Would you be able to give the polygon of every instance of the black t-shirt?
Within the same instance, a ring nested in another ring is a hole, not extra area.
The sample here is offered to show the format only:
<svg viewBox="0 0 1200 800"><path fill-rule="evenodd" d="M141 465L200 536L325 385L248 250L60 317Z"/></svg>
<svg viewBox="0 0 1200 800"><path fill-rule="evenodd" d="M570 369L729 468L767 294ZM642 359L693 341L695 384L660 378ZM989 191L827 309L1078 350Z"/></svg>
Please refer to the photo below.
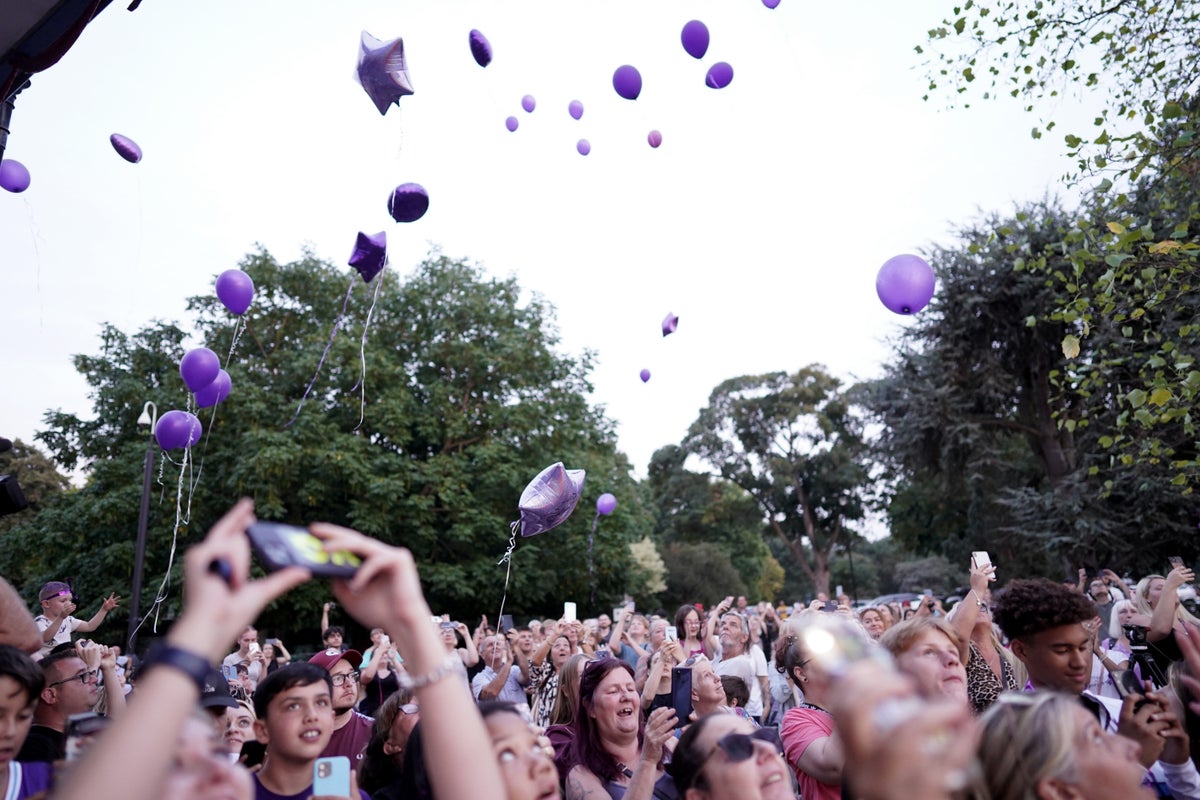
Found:
<svg viewBox="0 0 1200 800"><path fill-rule="evenodd" d="M52 762L64 758L66 737L64 733L45 726L33 724L23 745L15 760L22 762Z"/></svg>

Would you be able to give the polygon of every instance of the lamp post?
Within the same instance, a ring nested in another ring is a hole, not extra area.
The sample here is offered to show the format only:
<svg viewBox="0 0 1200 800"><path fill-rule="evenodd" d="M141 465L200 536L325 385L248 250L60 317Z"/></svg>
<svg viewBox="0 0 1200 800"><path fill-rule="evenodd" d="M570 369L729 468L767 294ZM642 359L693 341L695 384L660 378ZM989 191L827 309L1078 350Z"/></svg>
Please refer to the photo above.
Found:
<svg viewBox="0 0 1200 800"><path fill-rule="evenodd" d="M152 402L145 402L142 413L137 422L138 426L149 425L150 433L144 463L143 483L139 513L135 550L129 620L125 653L135 655L138 628L140 621L140 600L142 591L144 562L146 545L149 505L154 462L157 450L157 444L154 434L157 418L157 406Z"/></svg>

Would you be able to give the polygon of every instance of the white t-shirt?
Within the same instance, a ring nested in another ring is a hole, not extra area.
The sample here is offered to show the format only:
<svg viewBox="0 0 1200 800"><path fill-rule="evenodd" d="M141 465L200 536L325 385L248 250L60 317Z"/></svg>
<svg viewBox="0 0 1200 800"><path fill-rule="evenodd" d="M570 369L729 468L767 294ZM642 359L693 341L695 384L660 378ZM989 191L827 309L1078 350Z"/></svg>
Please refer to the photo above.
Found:
<svg viewBox="0 0 1200 800"><path fill-rule="evenodd" d="M257 684L260 679L262 671L262 662L258 660L253 660L248 655L243 657L238 650L225 657L222 662L222 666L235 666L242 663L246 664L249 677Z"/></svg>
<svg viewBox="0 0 1200 800"><path fill-rule="evenodd" d="M60 644L71 641L71 635L84 621L68 615L63 621L50 643L44 643L36 655L38 659L48 655L53 648ZM51 626L51 619L42 614L34 618L39 631L43 633Z"/></svg>
<svg viewBox="0 0 1200 800"><path fill-rule="evenodd" d="M762 705L761 690L758 694L757 709L754 711L755 693L758 683L756 675L756 666L752 657L747 652L729 659L721 659L713 661L713 671L720 676L733 676L743 679L751 693L751 698L746 707L746 712L752 716L762 716Z"/></svg>

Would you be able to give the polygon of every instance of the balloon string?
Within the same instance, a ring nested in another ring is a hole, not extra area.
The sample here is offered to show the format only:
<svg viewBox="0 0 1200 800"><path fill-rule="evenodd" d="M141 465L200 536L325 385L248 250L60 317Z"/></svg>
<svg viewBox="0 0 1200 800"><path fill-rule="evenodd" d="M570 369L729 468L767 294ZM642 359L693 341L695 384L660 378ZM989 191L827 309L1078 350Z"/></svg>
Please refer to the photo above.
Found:
<svg viewBox="0 0 1200 800"><path fill-rule="evenodd" d="M499 614L497 618L497 630L499 629L500 621L503 616L511 572L512 556L516 546L516 541L519 521L514 521L510 527L511 534L509 539L508 548L505 554L497 564L498 565L507 562L506 573Z"/></svg>
<svg viewBox="0 0 1200 800"><path fill-rule="evenodd" d="M595 603L595 589L594 570L593 547L594 537L601 514L597 512L590 530L588 541L588 563L589 575L590 597L590 604L594 609Z"/></svg>
<svg viewBox="0 0 1200 800"><path fill-rule="evenodd" d="M162 605L166 600L170 585L171 571L176 553L179 530L181 526L188 524L183 518L183 506L182 501L184 477L191 462L190 454L192 449L186 448L180 465L180 471L176 489L176 513L166 571L151 606L138 622L133 632L134 637L150 617L154 616L153 632L158 633L159 615ZM190 505L191 501L189 492L188 513L190 518ZM164 463L167 459L166 451L163 451Z"/></svg>
<svg viewBox="0 0 1200 800"><path fill-rule="evenodd" d="M371 304L366 318L360 343L360 363L361 367L359 383L351 389L352 392L361 385L360 404L360 420L353 430L358 431L361 427L365 419L365 398L366 372L365 349L371 319L381 292L384 276L380 275L376 284Z"/></svg>
<svg viewBox="0 0 1200 800"><path fill-rule="evenodd" d="M342 310L334 324L329 340L321 356L314 374L304 392L293 417L284 427L290 427L298 417L306 399L311 391L319 375L329 351L334 341L336 334L344 319L350 297L354 287L354 278L352 278L344 299Z"/></svg>
<svg viewBox="0 0 1200 800"><path fill-rule="evenodd" d="M231 361L237 345L245 328L246 321L244 316L236 318L233 336L225 363L227 367Z"/></svg>
<svg viewBox="0 0 1200 800"><path fill-rule="evenodd" d="M40 279L41 275L41 265L40 250L38 246L38 241L41 236L34 217L33 208L28 199L24 197L24 203L28 217L36 267L35 278L35 286L39 301L39 327L44 328L44 305L42 296Z"/></svg>

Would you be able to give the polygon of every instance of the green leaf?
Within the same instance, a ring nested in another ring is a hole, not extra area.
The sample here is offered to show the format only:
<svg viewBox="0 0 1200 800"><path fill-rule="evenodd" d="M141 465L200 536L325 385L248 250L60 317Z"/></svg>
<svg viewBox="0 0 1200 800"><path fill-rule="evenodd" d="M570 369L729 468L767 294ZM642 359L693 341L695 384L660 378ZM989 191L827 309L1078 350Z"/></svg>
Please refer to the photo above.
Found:
<svg viewBox="0 0 1200 800"><path fill-rule="evenodd" d="M1137 408L1141 406L1146 402L1147 396L1146 391L1139 389L1134 389L1127 393L1126 399L1132 407Z"/></svg>
<svg viewBox="0 0 1200 800"><path fill-rule="evenodd" d="M1164 119L1173 119L1181 116L1184 114L1184 110L1180 104L1173 102L1168 102L1163 106L1162 115Z"/></svg>
<svg viewBox="0 0 1200 800"><path fill-rule="evenodd" d="M1149 397L1149 401L1152 405L1159 406L1163 406L1171 400L1172 394L1170 390L1160 387L1153 392Z"/></svg>
<svg viewBox="0 0 1200 800"><path fill-rule="evenodd" d="M1105 263L1113 267L1119 267L1124 262L1134 257L1130 254L1118 253L1113 253L1105 257Z"/></svg>
<svg viewBox="0 0 1200 800"><path fill-rule="evenodd" d="M1077 336L1068 334L1063 338L1061 346L1064 356L1068 359L1074 359L1079 355L1080 349L1080 342Z"/></svg>

